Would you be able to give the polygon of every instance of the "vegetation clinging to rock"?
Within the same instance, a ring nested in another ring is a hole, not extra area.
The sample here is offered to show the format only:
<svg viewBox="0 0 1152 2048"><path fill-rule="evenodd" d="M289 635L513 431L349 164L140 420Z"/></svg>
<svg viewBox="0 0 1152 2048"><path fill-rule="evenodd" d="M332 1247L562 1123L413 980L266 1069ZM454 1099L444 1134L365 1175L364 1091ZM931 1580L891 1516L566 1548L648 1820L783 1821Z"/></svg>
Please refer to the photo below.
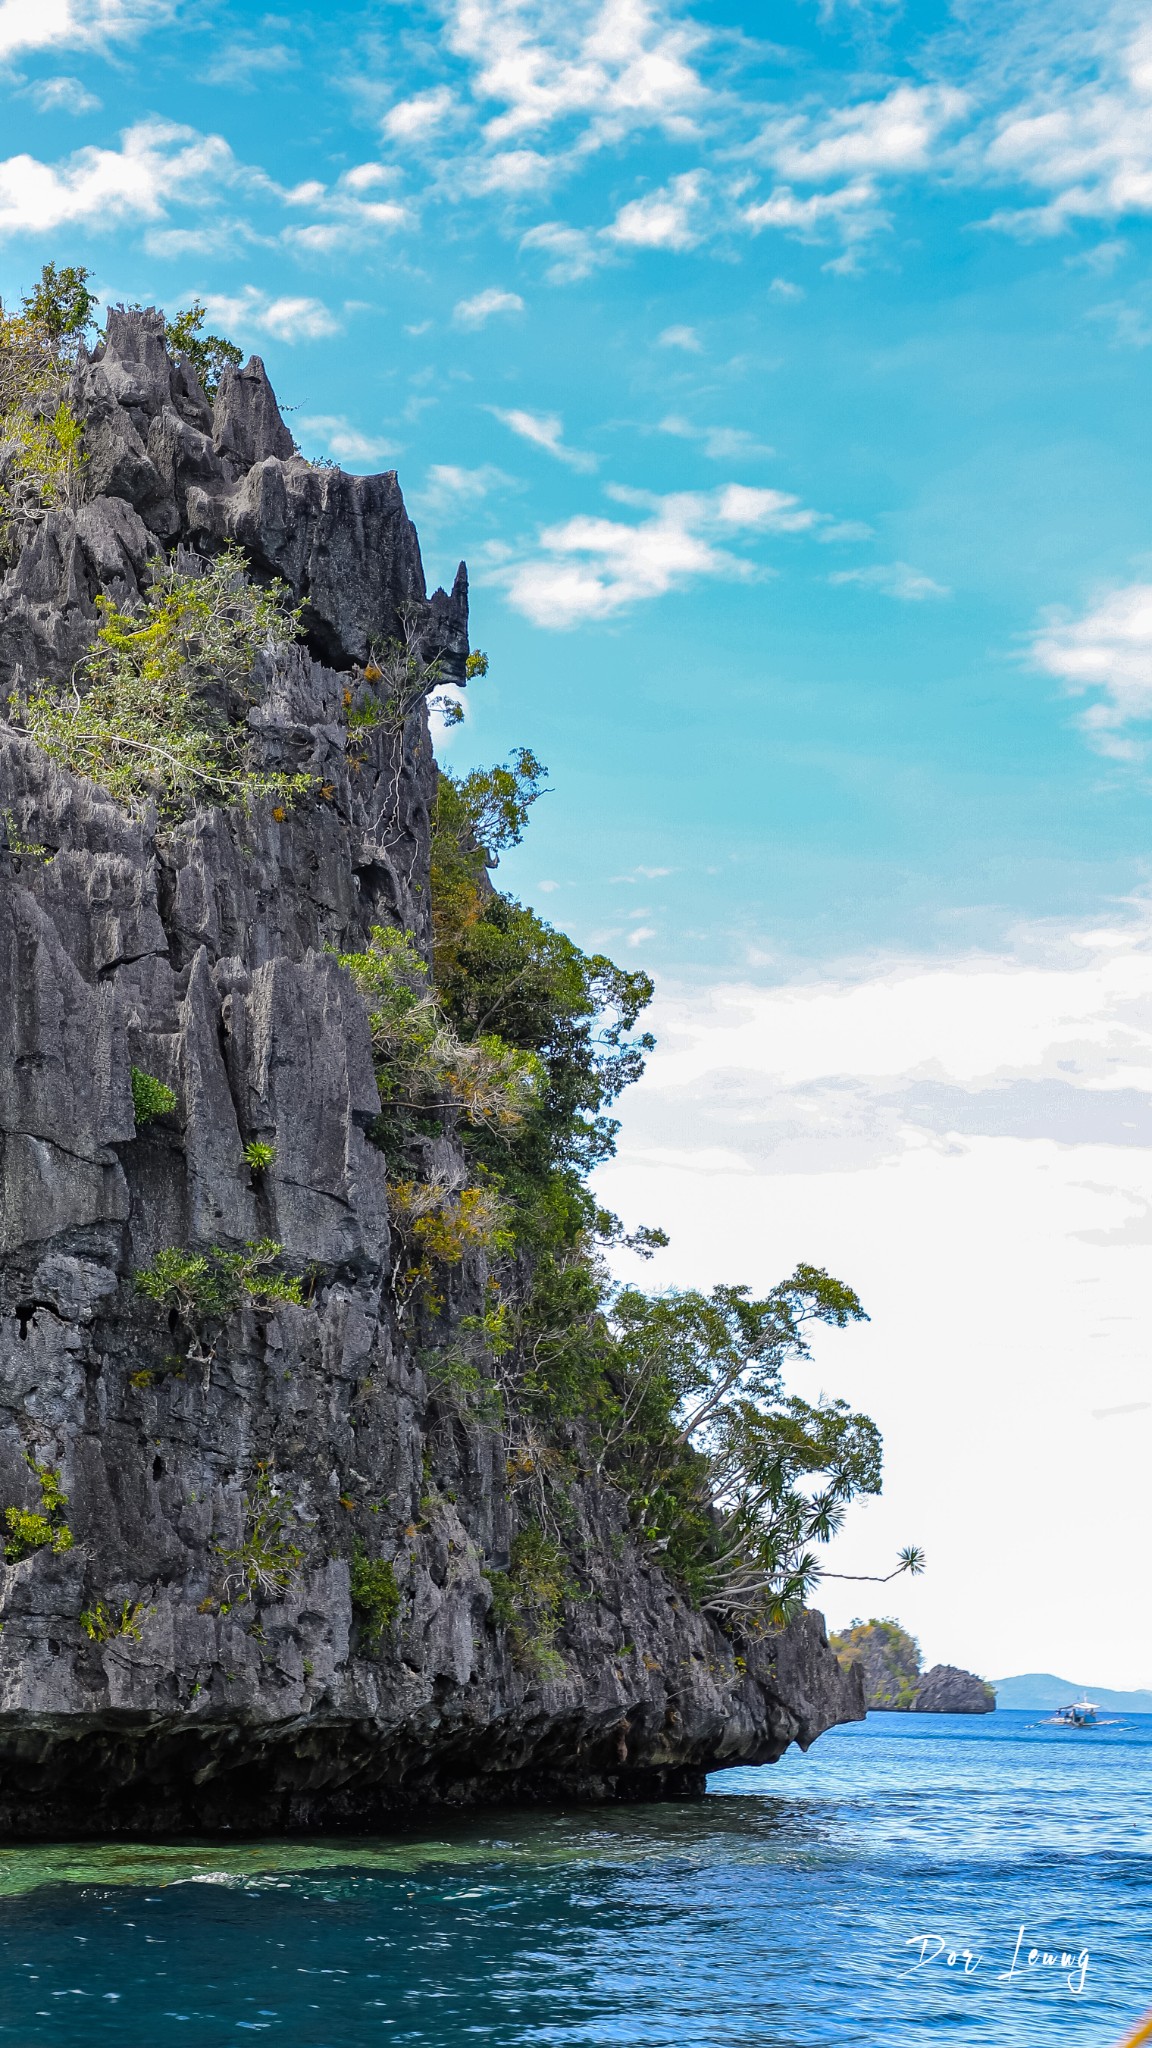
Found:
<svg viewBox="0 0 1152 2048"><path fill-rule="evenodd" d="M159 1117L173 1112L177 1106L177 1098L173 1090L157 1078L134 1066L131 1070L131 1088L136 1128L140 1129Z"/></svg>
<svg viewBox="0 0 1152 2048"><path fill-rule="evenodd" d="M23 519L33 518L56 505L76 503L85 461L82 427L68 399L66 387L97 301L88 289L86 268L48 264L32 292L24 296L18 313L0 307L0 542L7 539Z"/></svg>
<svg viewBox="0 0 1152 2048"><path fill-rule="evenodd" d="M297 798L313 786L309 775L265 772L253 763L247 713L256 701L253 671L261 653L294 640L301 615L283 584L259 586L250 581L243 552L231 546L207 562L191 556L157 568L143 602L133 610L98 596L100 628L70 690L39 689L12 703L13 718L52 759L95 782L132 811L154 802L165 817L178 817L196 803L246 803L258 797Z"/></svg>
<svg viewBox="0 0 1152 2048"><path fill-rule="evenodd" d="M220 1320L233 1313L247 1301L260 1306L305 1305L304 1280L281 1270L282 1246L271 1239L249 1243L241 1253L218 1247L198 1253L177 1247L166 1247L134 1275L135 1291L191 1319Z"/></svg>
<svg viewBox="0 0 1152 2048"><path fill-rule="evenodd" d="M183 356L190 362L209 401L215 398L223 372L227 366L239 367L242 360L242 351L237 345L222 337L203 331L207 310L198 300L165 324L165 339L173 357Z"/></svg>

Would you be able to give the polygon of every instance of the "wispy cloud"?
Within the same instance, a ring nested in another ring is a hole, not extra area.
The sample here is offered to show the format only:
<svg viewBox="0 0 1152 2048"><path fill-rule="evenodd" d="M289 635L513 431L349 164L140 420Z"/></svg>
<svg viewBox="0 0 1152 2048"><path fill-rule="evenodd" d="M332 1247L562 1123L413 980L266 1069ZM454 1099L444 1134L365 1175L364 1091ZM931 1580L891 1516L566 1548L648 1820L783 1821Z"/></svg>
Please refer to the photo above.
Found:
<svg viewBox="0 0 1152 2048"><path fill-rule="evenodd" d="M703 345L698 332L694 327L687 325L673 325L664 329L657 337L657 346L677 349L687 353L698 354L703 352Z"/></svg>
<svg viewBox="0 0 1152 2048"><path fill-rule="evenodd" d="M879 206L876 188L871 180L856 181L830 192L799 196L788 184L777 187L764 199L752 202L742 209L743 224L755 233L774 228L808 240L819 239L832 227L848 240L862 239L887 224L888 217Z"/></svg>
<svg viewBox="0 0 1152 2048"><path fill-rule="evenodd" d="M486 464L474 469L448 464L435 464L430 466L423 486L412 495L412 503L418 513L436 518L454 516L463 510L480 503L495 492L516 488L516 480L494 465Z"/></svg>
<svg viewBox="0 0 1152 2048"><path fill-rule="evenodd" d="M1111 301L1092 309L1086 316L1089 320L1102 323L1111 328L1113 344L1117 347L1145 348L1152 344L1152 326L1147 309L1122 301Z"/></svg>
<svg viewBox="0 0 1152 2048"><path fill-rule="evenodd" d="M1105 592L1091 609L1078 619L1053 615L1031 641L1031 655L1039 667L1062 681L1071 694L1099 693L1082 715L1080 725L1098 751L1119 759L1142 758L1149 744L1125 730L1152 720L1152 584L1135 583Z"/></svg>
<svg viewBox="0 0 1152 2048"><path fill-rule="evenodd" d="M597 467L597 458L593 454L568 447L563 441L563 422L559 413L536 414L520 409L504 409L492 406L487 409L513 433L577 471L590 472Z"/></svg>
<svg viewBox="0 0 1152 2048"><path fill-rule="evenodd" d="M309 253L323 253L342 248L353 248L411 225L414 217L406 201L381 194L381 188L391 186L396 175L392 167L368 160L345 171L332 187L315 180L278 194L286 206L312 213L317 217L303 226L292 225L282 230L281 239L289 245Z"/></svg>
<svg viewBox="0 0 1152 2048"><path fill-rule="evenodd" d="M677 493L661 497L610 485L609 496L648 515L636 522L582 515L543 530L530 557L498 568L490 579L503 585L512 605L538 625L563 631L589 620L610 618L638 602L657 598L701 578L749 579L759 573L755 563L716 543L737 541L766 533L797 533L814 527L820 517L789 494L731 483L707 493Z"/></svg>
<svg viewBox="0 0 1152 2048"><path fill-rule="evenodd" d="M287 343L325 338L340 331L341 322L322 301L312 297L285 295L272 297L253 285L248 285L237 295L203 294L202 300L212 321L243 333L266 334Z"/></svg>
<svg viewBox="0 0 1152 2048"><path fill-rule="evenodd" d="M856 585L904 602L921 602L931 599L945 598L951 595L949 588L908 564L899 561L830 573L828 580L832 585ZM834 538L856 537L854 532L845 533L842 529Z"/></svg>
<svg viewBox="0 0 1152 2048"><path fill-rule="evenodd" d="M207 83L252 92L265 78L299 69L300 54L285 42L248 34L233 36L222 45L204 75Z"/></svg>
<svg viewBox="0 0 1152 2048"><path fill-rule="evenodd" d="M102 101L79 80L70 76L56 76L35 81L28 89L28 94L41 113L63 112L77 116L99 110Z"/></svg>
<svg viewBox="0 0 1152 2048"><path fill-rule="evenodd" d="M495 316L520 313L525 310L524 300L516 293L492 287L457 303L453 312L453 321L456 326L467 329L479 329Z"/></svg>
<svg viewBox="0 0 1152 2048"><path fill-rule="evenodd" d="M534 226L522 236L520 246L522 250L541 253L547 258L546 277L551 283L562 284L580 282L607 259L601 238L586 230L573 228L555 220Z"/></svg>
<svg viewBox="0 0 1152 2048"><path fill-rule="evenodd" d="M659 424L661 432L686 440L699 442L706 457L711 460L726 461L750 461L770 458L776 453L772 447L759 441L744 428L725 426L699 426L681 416L673 414L665 417Z"/></svg>
<svg viewBox="0 0 1152 2048"><path fill-rule="evenodd" d="M1048 195L1040 206L997 211L988 223L1025 236L1059 233L1077 219L1115 219L1152 213L1152 27L1135 25L1118 8L1105 13L1087 47L1058 49L1034 86L1000 117L984 154L984 169L990 176L1015 178Z"/></svg>
<svg viewBox="0 0 1152 2048"><path fill-rule="evenodd" d="M337 460L363 462L376 460L398 452L395 444L388 439L367 435L353 425L342 415L313 415L300 418L299 426L301 433L316 436L323 444L327 452Z"/></svg>
<svg viewBox="0 0 1152 2048"><path fill-rule="evenodd" d="M791 117L765 133L763 146L783 178L811 183L878 173L895 174L927 169L932 160L934 146L941 134L959 121L969 107L966 95L952 87L900 85L882 99L861 102L808 117Z"/></svg>

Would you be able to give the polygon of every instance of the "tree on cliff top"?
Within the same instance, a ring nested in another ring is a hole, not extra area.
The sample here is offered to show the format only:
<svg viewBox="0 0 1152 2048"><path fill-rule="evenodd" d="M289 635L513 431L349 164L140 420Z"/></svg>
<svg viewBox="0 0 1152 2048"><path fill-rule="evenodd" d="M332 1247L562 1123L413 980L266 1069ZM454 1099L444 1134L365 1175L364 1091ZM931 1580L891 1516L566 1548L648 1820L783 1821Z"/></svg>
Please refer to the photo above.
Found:
<svg viewBox="0 0 1152 2048"><path fill-rule="evenodd" d="M230 365L238 368L243 359L241 349L227 338L202 331L208 311L198 300L165 325L165 338L172 356L185 356L193 367L203 390L210 401L215 398L224 369Z"/></svg>

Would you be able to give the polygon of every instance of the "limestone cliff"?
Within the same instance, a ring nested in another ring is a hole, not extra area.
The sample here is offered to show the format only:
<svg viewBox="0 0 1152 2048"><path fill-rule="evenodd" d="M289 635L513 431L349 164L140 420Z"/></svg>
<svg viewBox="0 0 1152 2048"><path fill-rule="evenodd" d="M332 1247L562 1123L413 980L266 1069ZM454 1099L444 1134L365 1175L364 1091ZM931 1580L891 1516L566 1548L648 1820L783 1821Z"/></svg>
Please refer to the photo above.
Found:
<svg viewBox="0 0 1152 2048"><path fill-rule="evenodd" d="M740 1642L689 1604L642 1544L615 1490L584 1477L569 1498L572 1582L553 1656L538 1670L516 1657L490 1609L515 1531L500 1431L436 1390L396 1304L385 1162L369 1136L379 1108L365 1001L336 959L390 923L428 946L429 807L437 781L423 702L350 756L340 708L350 675L408 619L446 676L461 678L467 647L467 575L431 597L395 476L351 477L298 456L258 359L225 375L211 407L186 363L170 361L158 315L112 311L103 347L78 365L72 399L87 431L82 503L48 511L20 529L0 591L0 693L66 680L94 636L96 595L132 601L163 554L240 544L256 577L282 577L304 607L305 644L267 655L252 735L268 763L315 777L305 803L197 810L181 823L134 817L0 725L0 1508L43 1514L68 1534L0 1567L0 1831L66 1834L377 1823L386 1812L436 1801L669 1796L698 1790L708 1769L769 1759L864 1710L858 1674L842 1672L811 1612L778 1636ZM240 1306L200 1339L131 1282L162 1247L237 1248L266 1238L316 1281L308 1302ZM266 1506L300 1557L288 1583L229 1598L227 1559L255 1548ZM389 1628L372 1632L352 1604L349 1566L361 1545L389 1563L400 1604ZM130 1086L133 1066L170 1088L177 1107L138 1129ZM454 1279L451 1314L474 1312L484 1297L482 1258ZM243 1160L250 1140L274 1140L274 1164L254 1174ZM426 1143L446 1172L453 1167L449 1134Z"/></svg>

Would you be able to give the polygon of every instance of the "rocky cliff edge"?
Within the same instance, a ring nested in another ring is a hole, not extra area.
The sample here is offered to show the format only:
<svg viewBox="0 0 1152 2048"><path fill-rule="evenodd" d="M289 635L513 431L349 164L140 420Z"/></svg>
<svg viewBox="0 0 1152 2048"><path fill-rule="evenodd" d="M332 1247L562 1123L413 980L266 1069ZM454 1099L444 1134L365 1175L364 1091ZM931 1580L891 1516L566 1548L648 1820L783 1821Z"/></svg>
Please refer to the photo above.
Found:
<svg viewBox="0 0 1152 2048"><path fill-rule="evenodd" d="M77 367L73 401L87 431L83 503L48 511L24 530L0 589L0 700L41 680L63 683L93 638L98 594L129 603L165 554L239 544L258 578L282 577L302 606L306 643L268 656L253 727L267 761L315 778L304 803L200 810L176 826L131 816L7 726L0 729L0 1507L50 1515L67 1537L0 1566L0 1831L65 1835L369 1823L425 1803L695 1794L709 1769L770 1760L864 1710L858 1673L842 1673L812 1612L779 1635L739 1642L690 1604L637 1543L618 1495L586 1480L572 1496L574 1580L547 1668L526 1668L492 1617L492 1574L507 1564L513 1529L501 1434L434 1391L395 1311L385 1162L368 1135L379 1106L364 999L335 959L390 923L427 945L429 813L436 777L424 704L350 758L339 709L349 674L414 617L423 648L458 679L467 650L467 575L427 598L418 543L394 476L351 477L298 456L259 360L226 374L211 407L187 363L170 361L159 315L112 311L103 348ZM188 1344L173 1315L135 1292L131 1277L164 1247L240 1247L267 1238L318 1277L310 1303L239 1307L207 1345ZM258 1546L262 1502L300 1559L289 1584L230 1599L227 1560ZM361 1541L389 1563L399 1598L394 1621L374 1636L352 1606L350 1567ZM130 1085L134 1065L172 1090L178 1108L138 1130ZM275 1164L253 1175L243 1147L272 1136ZM461 1276L458 1312L480 1300L482 1271Z"/></svg>

